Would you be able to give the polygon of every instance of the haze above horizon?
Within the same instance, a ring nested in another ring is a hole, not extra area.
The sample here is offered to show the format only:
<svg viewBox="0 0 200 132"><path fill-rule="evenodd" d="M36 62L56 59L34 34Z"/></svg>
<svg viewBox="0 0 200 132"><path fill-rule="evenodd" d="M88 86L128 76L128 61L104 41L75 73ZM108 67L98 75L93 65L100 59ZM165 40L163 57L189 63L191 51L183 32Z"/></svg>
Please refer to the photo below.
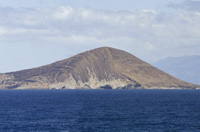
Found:
<svg viewBox="0 0 200 132"><path fill-rule="evenodd" d="M191 55L200 55L200 7L200 1L196 0L167 0L163 1L157 0L153 0L149 1L145 0L138 1L134 0L59 0L52 0L0 0L0 58L1 62L0 69L0 73L14 71L36 67L54 62L59 60L68 58L81 52L99 47L106 46L112 47L124 50L152 64L157 61L164 58Z"/></svg>

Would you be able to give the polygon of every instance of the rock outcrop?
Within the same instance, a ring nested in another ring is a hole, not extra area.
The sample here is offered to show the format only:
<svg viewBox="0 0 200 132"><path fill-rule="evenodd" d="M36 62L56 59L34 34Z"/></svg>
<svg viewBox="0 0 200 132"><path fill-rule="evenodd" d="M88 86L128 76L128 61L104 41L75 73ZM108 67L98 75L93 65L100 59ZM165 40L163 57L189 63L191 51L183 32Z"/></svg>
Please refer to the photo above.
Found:
<svg viewBox="0 0 200 132"><path fill-rule="evenodd" d="M143 88L150 89L175 88L194 89L200 86L196 85L182 81L169 75L145 62L134 56L124 51L112 48L106 47L102 47L76 55L70 58L60 61L44 66L36 68L14 72L8 73L0 74L0 89L130 89Z"/></svg>

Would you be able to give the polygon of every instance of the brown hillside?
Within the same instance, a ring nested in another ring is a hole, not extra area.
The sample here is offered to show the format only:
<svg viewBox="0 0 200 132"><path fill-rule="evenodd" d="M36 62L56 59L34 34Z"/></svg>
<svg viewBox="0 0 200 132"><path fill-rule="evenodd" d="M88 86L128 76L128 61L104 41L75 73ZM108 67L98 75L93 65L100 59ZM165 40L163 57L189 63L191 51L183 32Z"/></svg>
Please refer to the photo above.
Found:
<svg viewBox="0 0 200 132"><path fill-rule="evenodd" d="M147 63L128 53L124 51L112 48L106 47L102 47L76 55L68 59L56 62L55 63L37 68L31 69L15 72L10 73L0 74L0 89L50 89L54 88L59 89L69 88L70 89L91 89L104 88L123 89L146 88L196 88L199 86L192 84L188 83L175 78L154 67Z"/></svg>

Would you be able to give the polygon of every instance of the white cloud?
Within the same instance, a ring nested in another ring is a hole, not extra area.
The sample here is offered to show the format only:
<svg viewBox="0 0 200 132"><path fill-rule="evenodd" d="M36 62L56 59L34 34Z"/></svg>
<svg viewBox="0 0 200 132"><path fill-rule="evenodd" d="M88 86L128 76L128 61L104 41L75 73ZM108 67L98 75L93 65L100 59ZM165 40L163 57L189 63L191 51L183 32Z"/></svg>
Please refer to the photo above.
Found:
<svg viewBox="0 0 200 132"><path fill-rule="evenodd" d="M72 15L73 11L74 10L70 7L68 6L64 7L66 6L64 6L60 7L55 13L54 16L56 19L60 19L63 20L67 19Z"/></svg>
<svg viewBox="0 0 200 132"><path fill-rule="evenodd" d="M63 46L69 49L67 52L74 52L67 47L77 47L75 48L85 50L101 46L110 46L126 50L137 56L150 62L169 56L178 56L190 54L200 54L200 24L200 12L196 11L181 11L177 13L163 13L152 10L132 10L134 11L126 10L121 11L101 10L96 10L88 8L73 8L69 6L64 6L57 8L20 8L16 9L10 8L0 8L0 45L4 45L9 43L18 44L20 43L24 45L30 43L34 46L34 42L39 46L44 44L51 45ZM59 49L56 53L59 54ZM48 46L47 49L52 46Z"/></svg>

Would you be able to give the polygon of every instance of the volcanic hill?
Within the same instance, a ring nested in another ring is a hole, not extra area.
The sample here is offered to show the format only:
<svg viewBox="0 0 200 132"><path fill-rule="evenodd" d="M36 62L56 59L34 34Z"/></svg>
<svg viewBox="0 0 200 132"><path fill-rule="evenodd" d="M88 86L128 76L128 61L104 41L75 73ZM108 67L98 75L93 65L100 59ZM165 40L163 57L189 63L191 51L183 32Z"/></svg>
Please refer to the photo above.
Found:
<svg viewBox="0 0 200 132"><path fill-rule="evenodd" d="M87 51L83 53L79 54L67 59L60 61L44 66L36 68L14 72L0 74L0 89L134 89L138 88L155 89L174 89L178 88L189 89L194 89L200 86L182 81L169 75L134 56L124 51L112 48L106 47L102 47L93 50Z"/></svg>

